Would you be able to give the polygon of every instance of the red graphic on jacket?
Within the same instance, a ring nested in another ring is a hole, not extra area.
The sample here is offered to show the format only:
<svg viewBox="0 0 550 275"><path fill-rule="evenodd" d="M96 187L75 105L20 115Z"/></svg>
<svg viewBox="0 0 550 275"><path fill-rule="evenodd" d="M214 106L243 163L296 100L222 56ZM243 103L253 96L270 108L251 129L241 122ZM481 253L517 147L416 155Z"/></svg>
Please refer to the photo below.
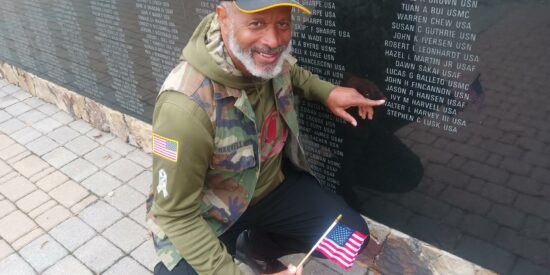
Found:
<svg viewBox="0 0 550 275"><path fill-rule="evenodd" d="M269 115L266 118L263 124L260 135L260 153L262 162L269 158L274 156L281 152L283 148L287 138L288 130L286 126L282 120L279 114L275 108L273 108Z"/></svg>

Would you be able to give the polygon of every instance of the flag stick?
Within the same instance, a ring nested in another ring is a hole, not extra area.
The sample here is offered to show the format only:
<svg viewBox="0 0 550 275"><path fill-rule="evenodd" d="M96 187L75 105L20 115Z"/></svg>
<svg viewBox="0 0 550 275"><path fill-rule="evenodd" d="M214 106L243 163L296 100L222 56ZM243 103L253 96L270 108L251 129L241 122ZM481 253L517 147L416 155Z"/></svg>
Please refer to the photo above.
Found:
<svg viewBox="0 0 550 275"><path fill-rule="evenodd" d="M324 233L317 242L312 248L309 252L302 260L297 266L298 267L301 265L305 264L306 260L310 257L313 252L318 246L321 242L329 233L340 220L341 220L342 216L343 215L339 214L335 221L331 224L331 225Z"/></svg>

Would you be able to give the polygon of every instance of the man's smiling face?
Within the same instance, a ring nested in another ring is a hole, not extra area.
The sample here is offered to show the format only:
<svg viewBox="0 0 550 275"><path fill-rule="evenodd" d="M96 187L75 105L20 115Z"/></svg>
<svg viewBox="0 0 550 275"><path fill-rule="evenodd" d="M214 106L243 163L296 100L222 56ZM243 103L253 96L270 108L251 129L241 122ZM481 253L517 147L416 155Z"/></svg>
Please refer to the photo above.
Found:
<svg viewBox="0 0 550 275"><path fill-rule="evenodd" d="M292 8L283 6L269 9L255 13L245 13L240 11L231 4L222 6L223 11L218 10L218 15L222 32L222 36L233 62L237 68L246 75L252 75L266 79L270 79L276 76L281 72L283 63L290 50L290 43L292 36L291 11Z"/></svg>

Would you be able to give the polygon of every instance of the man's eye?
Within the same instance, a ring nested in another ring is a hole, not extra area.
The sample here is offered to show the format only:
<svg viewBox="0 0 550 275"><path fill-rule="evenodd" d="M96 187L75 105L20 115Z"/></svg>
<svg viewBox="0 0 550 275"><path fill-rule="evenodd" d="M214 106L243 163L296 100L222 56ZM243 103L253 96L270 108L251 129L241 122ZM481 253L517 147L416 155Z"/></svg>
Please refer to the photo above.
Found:
<svg viewBox="0 0 550 275"><path fill-rule="evenodd" d="M259 28L263 26L263 24L262 23L258 21L253 21L255 22L252 22L248 25L252 28Z"/></svg>
<svg viewBox="0 0 550 275"><path fill-rule="evenodd" d="M292 25L288 22L281 22L278 24L280 29L284 29L285 30L290 28L291 26Z"/></svg>

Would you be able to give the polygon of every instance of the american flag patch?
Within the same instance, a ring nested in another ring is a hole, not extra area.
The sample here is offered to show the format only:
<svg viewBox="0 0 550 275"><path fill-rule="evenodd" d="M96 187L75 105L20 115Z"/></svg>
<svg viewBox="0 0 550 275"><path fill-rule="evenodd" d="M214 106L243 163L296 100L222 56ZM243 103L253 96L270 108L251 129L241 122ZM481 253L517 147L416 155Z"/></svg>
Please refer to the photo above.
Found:
<svg viewBox="0 0 550 275"><path fill-rule="evenodd" d="M156 134L153 134L153 153L164 158L174 162L177 162L178 145L178 141L166 138Z"/></svg>

